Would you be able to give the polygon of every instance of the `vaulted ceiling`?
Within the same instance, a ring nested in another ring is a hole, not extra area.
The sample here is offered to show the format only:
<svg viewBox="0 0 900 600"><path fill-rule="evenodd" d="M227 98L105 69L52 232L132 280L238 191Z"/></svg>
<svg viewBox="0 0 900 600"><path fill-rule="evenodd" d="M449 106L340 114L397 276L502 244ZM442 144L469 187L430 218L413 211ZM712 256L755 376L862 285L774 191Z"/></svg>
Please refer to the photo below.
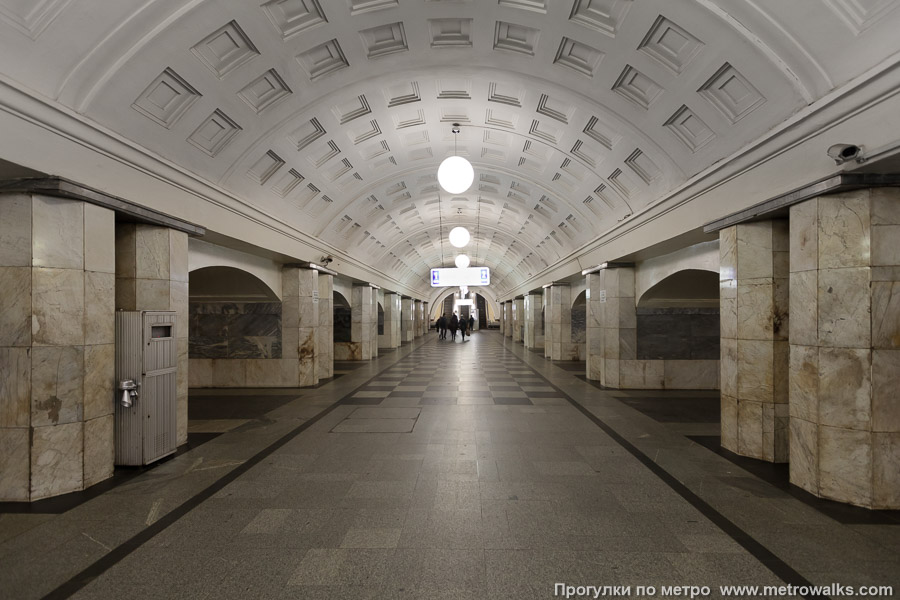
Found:
<svg viewBox="0 0 900 600"><path fill-rule="evenodd" d="M457 251L445 240L450 227L464 224L474 235L466 250L474 264L493 267L493 287L500 294L565 258L712 165L736 153L809 104L900 50L900 4L892 0L301 0L119 0L0 0L0 71L7 77L234 195L250 206L415 288L427 288L427 268L451 265ZM451 195L440 190L435 175L440 161L457 152L476 167L476 183L465 194ZM460 123L460 135L451 134L451 123Z"/></svg>

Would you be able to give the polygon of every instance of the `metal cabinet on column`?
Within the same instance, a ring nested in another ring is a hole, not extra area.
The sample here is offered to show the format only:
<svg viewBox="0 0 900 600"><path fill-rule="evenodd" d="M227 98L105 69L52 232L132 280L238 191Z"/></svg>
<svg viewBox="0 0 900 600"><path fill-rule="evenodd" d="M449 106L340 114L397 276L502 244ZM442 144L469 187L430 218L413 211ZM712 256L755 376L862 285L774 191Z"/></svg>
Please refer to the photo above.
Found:
<svg viewBox="0 0 900 600"><path fill-rule="evenodd" d="M115 415L115 464L128 466L145 465L174 453L176 449L177 355L175 311L117 311L116 316L116 377L118 392Z"/></svg>

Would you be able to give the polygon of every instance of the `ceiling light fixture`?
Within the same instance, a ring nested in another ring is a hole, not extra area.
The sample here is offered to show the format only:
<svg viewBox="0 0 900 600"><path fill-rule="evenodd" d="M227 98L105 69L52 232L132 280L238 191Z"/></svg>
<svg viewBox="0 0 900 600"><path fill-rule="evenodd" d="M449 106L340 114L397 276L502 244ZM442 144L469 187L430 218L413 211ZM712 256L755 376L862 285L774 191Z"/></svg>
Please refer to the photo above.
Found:
<svg viewBox="0 0 900 600"><path fill-rule="evenodd" d="M458 226L453 228L450 232L448 237L451 244L452 245L457 248L463 248L470 242L470 234L465 227Z"/></svg>
<svg viewBox="0 0 900 600"><path fill-rule="evenodd" d="M456 141L456 136L460 131L458 123L454 123L452 130L454 137L454 155L447 158L440 164L437 175L440 186L449 193L454 194L460 194L466 192L471 186L474 180L474 170L470 162L457 154Z"/></svg>
<svg viewBox="0 0 900 600"><path fill-rule="evenodd" d="M469 257L465 254L461 254L456 257L455 262L456 266L461 269L464 269L468 267L470 263Z"/></svg>

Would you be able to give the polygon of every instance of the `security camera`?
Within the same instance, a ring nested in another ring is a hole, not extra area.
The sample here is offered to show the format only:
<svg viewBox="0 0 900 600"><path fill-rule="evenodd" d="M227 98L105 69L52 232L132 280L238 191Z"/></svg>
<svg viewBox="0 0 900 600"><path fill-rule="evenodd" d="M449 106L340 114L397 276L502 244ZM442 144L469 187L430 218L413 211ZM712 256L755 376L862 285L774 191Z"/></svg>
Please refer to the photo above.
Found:
<svg viewBox="0 0 900 600"><path fill-rule="evenodd" d="M329 256L325 256L321 258L320 262L325 266L326 266L332 262L334 261L333 257Z"/></svg>
<svg viewBox="0 0 900 600"><path fill-rule="evenodd" d="M851 144L835 144L828 148L827 152L828 156L834 160L837 165L853 160L860 163L866 160L862 157L863 147Z"/></svg>

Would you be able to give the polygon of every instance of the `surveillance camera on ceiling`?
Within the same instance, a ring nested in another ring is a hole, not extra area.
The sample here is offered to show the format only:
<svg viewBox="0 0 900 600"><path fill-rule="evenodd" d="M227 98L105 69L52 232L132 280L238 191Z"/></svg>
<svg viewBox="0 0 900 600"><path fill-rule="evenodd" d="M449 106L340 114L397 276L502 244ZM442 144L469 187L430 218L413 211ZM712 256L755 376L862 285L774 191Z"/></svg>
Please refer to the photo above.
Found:
<svg viewBox="0 0 900 600"><path fill-rule="evenodd" d="M326 266L332 262L334 261L333 257L329 256L325 256L321 258L320 262L325 266Z"/></svg>
<svg viewBox="0 0 900 600"><path fill-rule="evenodd" d="M859 163L864 162L863 153L863 147L851 144L835 144L828 148L827 153L835 162L838 166L849 161L855 161Z"/></svg>

